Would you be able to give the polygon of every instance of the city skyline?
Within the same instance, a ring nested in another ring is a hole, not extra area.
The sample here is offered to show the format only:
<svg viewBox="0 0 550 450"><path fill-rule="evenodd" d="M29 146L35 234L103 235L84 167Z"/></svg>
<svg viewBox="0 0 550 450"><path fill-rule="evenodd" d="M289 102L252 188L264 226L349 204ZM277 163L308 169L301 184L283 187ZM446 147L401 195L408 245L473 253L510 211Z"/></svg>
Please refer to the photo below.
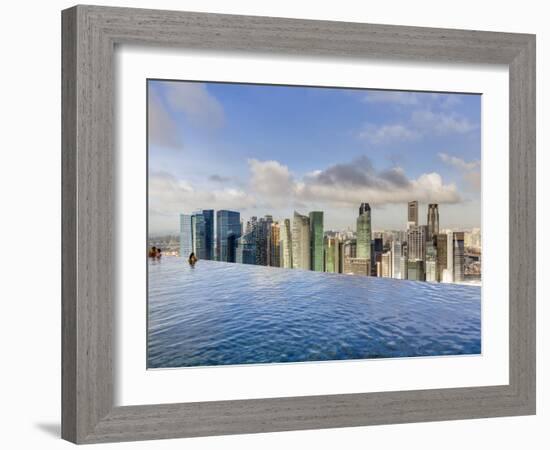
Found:
<svg viewBox="0 0 550 450"><path fill-rule="evenodd" d="M149 235L156 235L179 232L179 213L195 211L206 206L213 210L238 210L246 217L271 215L280 219L293 217L294 212L323 211L324 230L355 227L358 205L367 201L378 212L372 216L371 229L400 229L403 223L402 207L413 197L419 200L418 216L426 218L428 203L438 203L444 213L439 224L441 228L480 228L480 98L476 95L295 87L210 83L172 82L149 80Z"/></svg>
<svg viewBox="0 0 550 450"><path fill-rule="evenodd" d="M440 229L439 224L440 217L438 204L430 202L425 222L418 217L419 201L409 201L404 209L405 229L372 232L372 210L369 203L364 202L359 205L355 230L324 230L324 211L309 211L307 215L294 211L292 218L275 218L269 214L262 217L251 216L246 222L238 211L216 210L214 225L214 210L199 210L191 215L180 214L179 256L223 262L368 276L445 283L481 282L481 229L474 229L469 232Z"/></svg>

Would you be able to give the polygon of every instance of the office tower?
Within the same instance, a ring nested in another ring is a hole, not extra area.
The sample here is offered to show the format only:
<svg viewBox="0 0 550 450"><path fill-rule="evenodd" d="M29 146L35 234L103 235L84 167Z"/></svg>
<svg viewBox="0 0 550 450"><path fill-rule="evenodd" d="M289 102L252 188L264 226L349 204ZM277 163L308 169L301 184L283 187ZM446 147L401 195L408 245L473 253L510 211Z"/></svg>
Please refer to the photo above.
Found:
<svg viewBox="0 0 550 450"><path fill-rule="evenodd" d="M420 260L409 260L407 263L408 280L421 281L425 281L424 266L424 261Z"/></svg>
<svg viewBox="0 0 550 450"><path fill-rule="evenodd" d="M338 267L337 272L339 273L343 273L344 257L344 243L339 237L338 244Z"/></svg>
<svg viewBox="0 0 550 450"><path fill-rule="evenodd" d="M310 228L309 217L295 212L294 213L292 228L292 267L294 268L308 270L310 269Z"/></svg>
<svg viewBox="0 0 550 450"><path fill-rule="evenodd" d="M420 226L416 225L412 225L408 231L408 261L420 260L424 261L425 259L426 230L426 226L422 225Z"/></svg>
<svg viewBox="0 0 550 450"><path fill-rule="evenodd" d="M340 264L339 257L339 252L340 242L337 237L325 237L325 266L324 270L327 272L338 273Z"/></svg>
<svg viewBox="0 0 550 450"><path fill-rule="evenodd" d="M416 227L418 224L418 201L410 201L412 202L408 202L408 223L413 223Z"/></svg>
<svg viewBox="0 0 550 450"><path fill-rule="evenodd" d="M371 242L371 257L370 262L372 269L371 276L381 276L381 267L379 271L378 266L380 265L381 261L382 254L384 250L384 245L382 237L375 237Z"/></svg>
<svg viewBox="0 0 550 450"><path fill-rule="evenodd" d="M465 260L464 247L464 232L453 232L453 260L454 282L460 282L464 281L464 264Z"/></svg>
<svg viewBox="0 0 550 450"><path fill-rule="evenodd" d="M436 271L437 281L443 281L444 270L448 269L447 268L447 234L438 234L436 238L437 245L436 248L436 261L437 259L436 267Z"/></svg>
<svg viewBox="0 0 550 450"><path fill-rule="evenodd" d="M402 279L402 272L401 268L402 264L401 257L402 259L402 243L398 236L395 236L391 244L391 259L392 273L392 277L396 279Z"/></svg>
<svg viewBox="0 0 550 450"><path fill-rule="evenodd" d="M256 264L259 265L267 266L270 259L271 243L271 226L273 222L272 216L267 215L263 218L260 218L256 223Z"/></svg>
<svg viewBox="0 0 550 450"><path fill-rule="evenodd" d="M371 261L371 210L368 203L362 203L359 209L359 215L357 219L356 237L357 247L357 258L363 258Z"/></svg>
<svg viewBox="0 0 550 450"><path fill-rule="evenodd" d="M408 245L407 240L403 240L405 241L402 241L401 254L402 254L400 259L401 263L401 279L408 279ZM405 239L407 236L409 235L405 235Z"/></svg>
<svg viewBox="0 0 550 450"><path fill-rule="evenodd" d="M217 260L224 262L235 262L236 258L236 241L240 236L240 213L226 210L218 210L216 216L216 234Z"/></svg>
<svg viewBox="0 0 550 450"><path fill-rule="evenodd" d="M433 282L437 282L437 258L436 247L433 239L429 238L426 242L425 263L424 267L425 269L425 275L426 281Z"/></svg>
<svg viewBox="0 0 550 450"><path fill-rule="evenodd" d="M193 251L195 255L199 260L207 258L206 239L206 234L205 219L202 213L198 212L192 215L191 219L193 242Z"/></svg>
<svg viewBox="0 0 550 450"><path fill-rule="evenodd" d="M450 283L454 282L454 260L453 237L453 231L447 231L446 234L447 241L446 246L446 251L447 257L446 268L442 272L441 277L441 281L446 283Z"/></svg>
<svg viewBox="0 0 550 450"><path fill-rule="evenodd" d="M256 264L256 240L255 231L253 230L250 232L245 234L237 239L236 258L235 258L237 263L248 264Z"/></svg>
<svg viewBox="0 0 550 450"><path fill-rule="evenodd" d="M438 204L428 204L427 223L427 239L434 239L439 232L439 219Z"/></svg>
<svg viewBox="0 0 550 450"><path fill-rule="evenodd" d="M202 210L202 215L204 218L204 259L212 260L215 259L214 250L214 210Z"/></svg>
<svg viewBox="0 0 550 450"><path fill-rule="evenodd" d="M280 235L281 227L279 223L276 222L271 225L270 244L270 248L268 265L274 267L281 267L281 242Z"/></svg>
<svg viewBox="0 0 550 450"><path fill-rule="evenodd" d="M191 220L192 216L187 214L180 214L180 224L179 245L180 249L179 251L180 257L188 258L193 251L192 225Z"/></svg>
<svg viewBox="0 0 550 450"><path fill-rule="evenodd" d="M481 232L480 228L471 228L470 232L464 233L464 242L465 248L471 249L480 253L481 249Z"/></svg>
<svg viewBox="0 0 550 450"><path fill-rule="evenodd" d="M281 225L280 234L280 267L287 268L292 268L292 247L291 228L290 219L285 219Z"/></svg>
<svg viewBox="0 0 550 450"><path fill-rule="evenodd" d="M387 278L391 278L393 274L392 273L392 252L390 252L392 251L386 252L381 255L381 276Z"/></svg>
<svg viewBox="0 0 550 450"><path fill-rule="evenodd" d="M323 271L324 267L324 240L323 217L323 211L313 211L309 213L310 231L310 257L311 259L310 264L311 270L318 271Z"/></svg>
<svg viewBox="0 0 550 450"><path fill-rule="evenodd" d="M249 233L254 230L255 230L257 223L257 218L256 216L252 216L249 221L247 221L245 229L245 233Z"/></svg>

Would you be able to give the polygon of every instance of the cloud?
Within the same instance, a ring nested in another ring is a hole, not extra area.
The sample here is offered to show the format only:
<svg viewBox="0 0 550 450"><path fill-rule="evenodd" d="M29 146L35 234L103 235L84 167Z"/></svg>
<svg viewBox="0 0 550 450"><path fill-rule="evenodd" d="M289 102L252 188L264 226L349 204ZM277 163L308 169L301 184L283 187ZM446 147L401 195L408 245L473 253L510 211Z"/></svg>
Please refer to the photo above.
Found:
<svg viewBox="0 0 550 450"><path fill-rule="evenodd" d="M149 144L151 145L175 149L181 149L183 146L183 141L176 122L172 116L168 113L161 100L151 89L149 92L148 115L148 132Z"/></svg>
<svg viewBox="0 0 550 450"><path fill-rule="evenodd" d="M149 209L150 229L160 231L177 229L179 214L192 212L199 209L227 209L244 210L255 206L256 198L251 194L241 189L232 188L212 189L208 187L196 187L187 181L176 178L172 173L164 172L152 172L149 177L148 187Z"/></svg>
<svg viewBox="0 0 550 450"><path fill-rule="evenodd" d="M437 154L441 161L457 169L461 172L464 181L473 191L479 192L481 187L481 171L480 173L481 160L476 160L467 162L463 159L441 152Z"/></svg>
<svg viewBox="0 0 550 450"><path fill-rule="evenodd" d="M209 176L209 180L212 181L220 183L223 183L230 182L232 179L229 177L224 176L216 174L213 174Z"/></svg>
<svg viewBox="0 0 550 450"><path fill-rule="evenodd" d="M333 165L315 175L306 177L295 186L295 194L298 199L317 203L326 203L336 206L351 206L365 201L377 205L404 203L413 198L423 202L448 203L459 203L461 199L454 184L445 184L441 176L436 173L423 174L416 179L409 179L402 168L396 167L380 171L376 170L365 155L348 163Z"/></svg>
<svg viewBox="0 0 550 450"><path fill-rule="evenodd" d="M224 112L222 106L214 96L209 93L205 85L201 83L172 81L174 82L163 82L162 85L165 99L172 112L183 112L188 119L194 125L214 127L221 127L224 123Z"/></svg>
<svg viewBox="0 0 550 450"><path fill-rule="evenodd" d="M291 193L294 182L288 167L274 160L262 161L255 159L249 159L248 163L251 174L251 180L250 184L253 191L262 195L274 198L285 198Z"/></svg>
<svg viewBox="0 0 550 450"><path fill-rule="evenodd" d="M371 124L367 124L359 133L359 138L367 141L373 144L382 144L399 141L401 142L406 141L412 141L418 139L421 135L420 133L405 126L400 124L378 126Z"/></svg>
<svg viewBox="0 0 550 450"><path fill-rule="evenodd" d="M424 134L428 133L433 133L441 135L453 133L464 134L475 130L479 128L478 125L471 122L466 118L454 113L449 114L440 112L435 112L428 110L417 110L412 113L411 122L416 128L423 130Z"/></svg>

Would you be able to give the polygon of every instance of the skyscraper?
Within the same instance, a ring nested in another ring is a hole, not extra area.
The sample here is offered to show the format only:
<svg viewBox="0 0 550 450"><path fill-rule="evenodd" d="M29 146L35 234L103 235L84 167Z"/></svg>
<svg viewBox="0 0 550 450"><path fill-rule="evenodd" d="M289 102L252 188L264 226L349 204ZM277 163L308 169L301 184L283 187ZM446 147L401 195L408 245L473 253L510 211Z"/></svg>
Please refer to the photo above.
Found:
<svg viewBox="0 0 550 450"><path fill-rule="evenodd" d="M187 214L180 214L180 229L179 240L180 248L179 253L181 257L188 258L193 250L192 226L191 219L192 216Z"/></svg>
<svg viewBox="0 0 550 450"><path fill-rule="evenodd" d="M326 272L337 273L339 272L340 261L339 260L339 239L336 237L326 237L325 252L325 260L324 269Z"/></svg>
<svg viewBox="0 0 550 450"><path fill-rule="evenodd" d="M414 225L418 225L418 201L410 201L412 202L408 202L408 221L409 223L413 223Z"/></svg>
<svg viewBox="0 0 550 450"><path fill-rule="evenodd" d="M310 240L311 260L310 264L311 270L318 271L323 271L324 265L324 240L323 217L323 211L313 211L309 213L310 231Z"/></svg>
<svg viewBox="0 0 550 450"><path fill-rule="evenodd" d="M294 214L292 228L292 267L300 269L309 270L310 268L310 225L309 217L302 215L295 211Z"/></svg>
<svg viewBox="0 0 550 450"><path fill-rule="evenodd" d="M432 240L436 237L439 232L439 219L438 204L428 204L427 223L427 238Z"/></svg>
<svg viewBox="0 0 550 450"><path fill-rule="evenodd" d="M191 216L192 231L193 241L193 251L195 255L198 259L207 259L206 236L205 218L203 214L198 211Z"/></svg>
<svg viewBox="0 0 550 450"><path fill-rule="evenodd" d="M276 222L271 225L270 244L271 248L270 248L268 265L274 267L281 267L280 259L281 261L281 248L280 231L281 227L279 223Z"/></svg>
<svg viewBox="0 0 550 450"><path fill-rule="evenodd" d="M369 203L362 203L359 209L359 215L357 219L356 237L357 241L357 253L356 257L371 260L371 241L372 237L371 222L371 209Z"/></svg>
<svg viewBox="0 0 550 450"><path fill-rule="evenodd" d="M409 260L407 264L407 272L408 274L407 279L417 281L425 281L424 266L424 261L420 260L415 260L413 261Z"/></svg>
<svg viewBox="0 0 550 450"><path fill-rule="evenodd" d="M393 252L389 251L384 253L381 256L381 276L386 278L390 278L393 277L392 268L392 253Z"/></svg>
<svg viewBox="0 0 550 450"><path fill-rule="evenodd" d="M452 283L454 280L454 260L453 237L453 231L447 231L446 235L447 239L446 250L447 256L447 260L446 267L443 271L441 277L442 282L448 283Z"/></svg>
<svg viewBox="0 0 550 450"><path fill-rule="evenodd" d="M272 216L266 216L258 220L256 224L256 265L262 265L267 266L270 258L269 255L271 248L271 226L273 222Z"/></svg>
<svg viewBox="0 0 550 450"><path fill-rule="evenodd" d="M245 234L237 239L236 260L237 263L248 264L256 264L256 237L254 231Z"/></svg>
<svg viewBox="0 0 550 450"><path fill-rule="evenodd" d="M437 275L437 281L443 281L444 270L448 269L447 268L447 234L438 234L436 239L437 245L436 249L437 257L437 265L436 269Z"/></svg>
<svg viewBox="0 0 550 450"><path fill-rule="evenodd" d="M460 282L464 281L464 232L453 232L453 260L454 282Z"/></svg>
<svg viewBox="0 0 550 450"><path fill-rule="evenodd" d="M280 267L287 268L292 268L292 249L291 226L290 219L285 219L281 225L280 234Z"/></svg>
<svg viewBox="0 0 550 450"><path fill-rule="evenodd" d="M226 210L218 210L216 216L216 234L217 260L225 262L235 262L236 258L236 248L237 240L240 236L240 213Z"/></svg>
<svg viewBox="0 0 550 450"><path fill-rule="evenodd" d="M424 261L425 259L426 230L426 226L411 225L408 231L408 260L411 261L420 260Z"/></svg>
<svg viewBox="0 0 550 450"><path fill-rule="evenodd" d="M202 214L204 218L204 236L205 254L204 259L212 260L215 259L214 250L214 210L203 210Z"/></svg>
<svg viewBox="0 0 550 450"><path fill-rule="evenodd" d="M437 257L436 248L433 238L428 238L426 242L425 261L425 273L426 281L433 282L437 282Z"/></svg>
<svg viewBox="0 0 550 450"><path fill-rule="evenodd" d="M391 244L391 257L392 273L392 277L396 279L402 279L402 273L401 269L402 261L401 262L402 254L402 243L398 236L394 236L394 238Z"/></svg>

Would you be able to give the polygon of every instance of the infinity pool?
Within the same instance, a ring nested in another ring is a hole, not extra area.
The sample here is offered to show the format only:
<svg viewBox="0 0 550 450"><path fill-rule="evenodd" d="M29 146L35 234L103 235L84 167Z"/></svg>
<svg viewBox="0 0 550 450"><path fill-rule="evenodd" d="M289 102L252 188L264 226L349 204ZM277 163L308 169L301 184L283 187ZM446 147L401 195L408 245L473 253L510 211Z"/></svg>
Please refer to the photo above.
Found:
<svg viewBox="0 0 550 450"><path fill-rule="evenodd" d="M470 354L479 354L481 350L480 287L472 286L430 283L284 269L200 260L193 268L184 259L164 256L161 261L149 261L148 322L148 368L159 368L246 364Z"/></svg>

